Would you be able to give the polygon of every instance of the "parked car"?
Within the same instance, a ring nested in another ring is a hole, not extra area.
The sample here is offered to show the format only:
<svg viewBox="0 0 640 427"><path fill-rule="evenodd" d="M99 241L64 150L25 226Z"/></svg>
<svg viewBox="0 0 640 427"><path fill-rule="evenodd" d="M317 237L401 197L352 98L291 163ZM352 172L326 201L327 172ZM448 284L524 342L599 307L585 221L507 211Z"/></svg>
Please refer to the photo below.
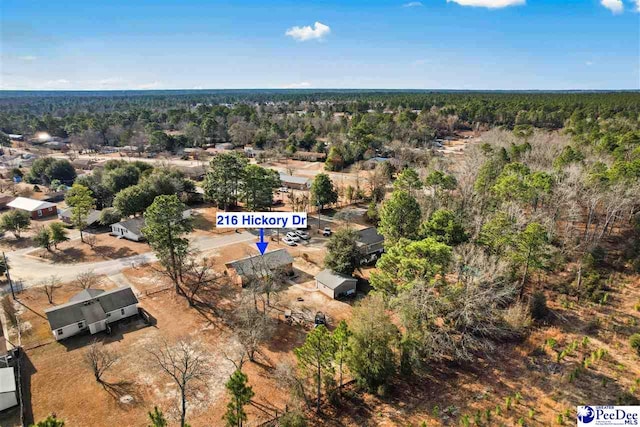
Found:
<svg viewBox="0 0 640 427"><path fill-rule="evenodd" d="M282 193L288 193L289 191L287 187L280 187L277 191L277 192Z"/></svg>
<svg viewBox="0 0 640 427"><path fill-rule="evenodd" d="M294 233L303 240L308 240L310 239L310 235L305 231L301 230L294 231Z"/></svg>
<svg viewBox="0 0 640 427"><path fill-rule="evenodd" d="M326 325L326 318L325 314L321 312L317 312L315 316L315 320L314 321L315 327L317 327L321 325Z"/></svg>
<svg viewBox="0 0 640 427"><path fill-rule="evenodd" d="M323 236L327 237L331 235L332 233L331 229L329 227L325 227L323 231Z"/></svg>
<svg viewBox="0 0 640 427"><path fill-rule="evenodd" d="M300 236L297 235L296 232L291 231L293 232L288 232L285 237L290 239L296 242L300 241L301 240Z"/></svg>
<svg viewBox="0 0 640 427"><path fill-rule="evenodd" d="M292 246L296 246L297 244L294 240L287 237L284 237L281 241L287 245Z"/></svg>

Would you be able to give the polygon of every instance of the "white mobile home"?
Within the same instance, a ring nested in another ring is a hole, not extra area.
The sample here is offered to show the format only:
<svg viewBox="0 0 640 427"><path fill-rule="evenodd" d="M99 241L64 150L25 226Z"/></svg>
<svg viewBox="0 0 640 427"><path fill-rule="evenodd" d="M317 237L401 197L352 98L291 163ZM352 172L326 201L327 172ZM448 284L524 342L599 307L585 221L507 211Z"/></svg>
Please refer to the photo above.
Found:
<svg viewBox="0 0 640 427"><path fill-rule="evenodd" d="M107 330L107 325L121 319L133 316L138 313L138 301L131 288L127 286L106 291L97 289L86 289L77 294L67 303L45 310L53 334L56 340L60 340L88 330L92 334Z"/></svg>

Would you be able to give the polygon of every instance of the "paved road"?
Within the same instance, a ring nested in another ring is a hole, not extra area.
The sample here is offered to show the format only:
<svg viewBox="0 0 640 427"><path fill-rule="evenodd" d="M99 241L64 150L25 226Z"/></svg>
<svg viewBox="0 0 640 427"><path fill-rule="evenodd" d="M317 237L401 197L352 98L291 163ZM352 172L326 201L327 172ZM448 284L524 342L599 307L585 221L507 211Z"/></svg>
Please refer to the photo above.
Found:
<svg viewBox="0 0 640 427"><path fill-rule="evenodd" d="M7 253L10 267L10 273L14 282L22 282L24 288L37 285L39 281L54 275L64 282L73 280L79 273L92 270L97 274L111 276L118 275L121 271L134 265L146 264L157 260L154 254L150 252L123 258L105 261L70 264L56 264L24 255L35 248L26 248ZM192 239L192 246L201 251L205 251L245 241L255 240L255 236L247 232L243 232L219 236L200 236Z"/></svg>

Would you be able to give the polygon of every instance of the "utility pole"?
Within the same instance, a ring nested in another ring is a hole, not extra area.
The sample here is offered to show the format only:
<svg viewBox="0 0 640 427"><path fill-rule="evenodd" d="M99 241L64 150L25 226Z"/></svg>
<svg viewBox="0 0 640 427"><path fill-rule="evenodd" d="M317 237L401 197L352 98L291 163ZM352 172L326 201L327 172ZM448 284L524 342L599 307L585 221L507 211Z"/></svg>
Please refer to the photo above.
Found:
<svg viewBox="0 0 640 427"><path fill-rule="evenodd" d="M5 273L10 285L12 296L15 301L16 299L13 284L11 279L9 270L9 266L5 253L3 252L2 254L5 266L6 271Z"/></svg>

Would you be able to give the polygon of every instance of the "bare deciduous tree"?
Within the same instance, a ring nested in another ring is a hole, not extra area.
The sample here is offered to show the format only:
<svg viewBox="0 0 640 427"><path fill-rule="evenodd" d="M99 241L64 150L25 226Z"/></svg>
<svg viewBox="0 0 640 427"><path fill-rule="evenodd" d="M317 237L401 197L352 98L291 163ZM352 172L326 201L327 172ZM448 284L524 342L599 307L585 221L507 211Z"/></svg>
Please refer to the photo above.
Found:
<svg viewBox="0 0 640 427"><path fill-rule="evenodd" d="M205 353L197 343L183 339L171 346L164 340L149 351L155 365L161 369L168 376L169 376L179 389L180 396L181 418L180 426L185 427L187 405L187 401L203 383L204 379L209 375L211 368Z"/></svg>
<svg viewBox="0 0 640 427"><path fill-rule="evenodd" d="M119 357L117 354L112 352L105 348L103 344L96 340L94 340L86 351L84 358L85 362L91 369L94 375L95 379L98 383L103 383L103 374L107 371L118 361Z"/></svg>
<svg viewBox="0 0 640 427"><path fill-rule="evenodd" d="M270 318L263 312L258 311L251 307L251 302L245 301L237 311L237 316L234 323L234 328L238 335L239 340L249 360L255 363L255 356L259 351L259 346L271 336L273 332L273 324Z"/></svg>
<svg viewBox="0 0 640 427"><path fill-rule="evenodd" d="M194 306L197 302L201 302L197 298L226 278L225 276L215 271L213 268L214 263L212 259L204 258L201 261L194 257L186 267L182 277L182 286L184 294L188 301L190 306Z"/></svg>
<svg viewBox="0 0 640 427"><path fill-rule="evenodd" d="M83 289L88 289L93 288L101 284L102 278L98 275L92 270L87 270L87 271L79 273L76 277L73 283L77 287Z"/></svg>
<svg viewBox="0 0 640 427"><path fill-rule="evenodd" d="M57 276L53 275L39 283L42 285L43 290L47 297L49 304L53 304L54 293L56 289L60 288L60 280Z"/></svg>

